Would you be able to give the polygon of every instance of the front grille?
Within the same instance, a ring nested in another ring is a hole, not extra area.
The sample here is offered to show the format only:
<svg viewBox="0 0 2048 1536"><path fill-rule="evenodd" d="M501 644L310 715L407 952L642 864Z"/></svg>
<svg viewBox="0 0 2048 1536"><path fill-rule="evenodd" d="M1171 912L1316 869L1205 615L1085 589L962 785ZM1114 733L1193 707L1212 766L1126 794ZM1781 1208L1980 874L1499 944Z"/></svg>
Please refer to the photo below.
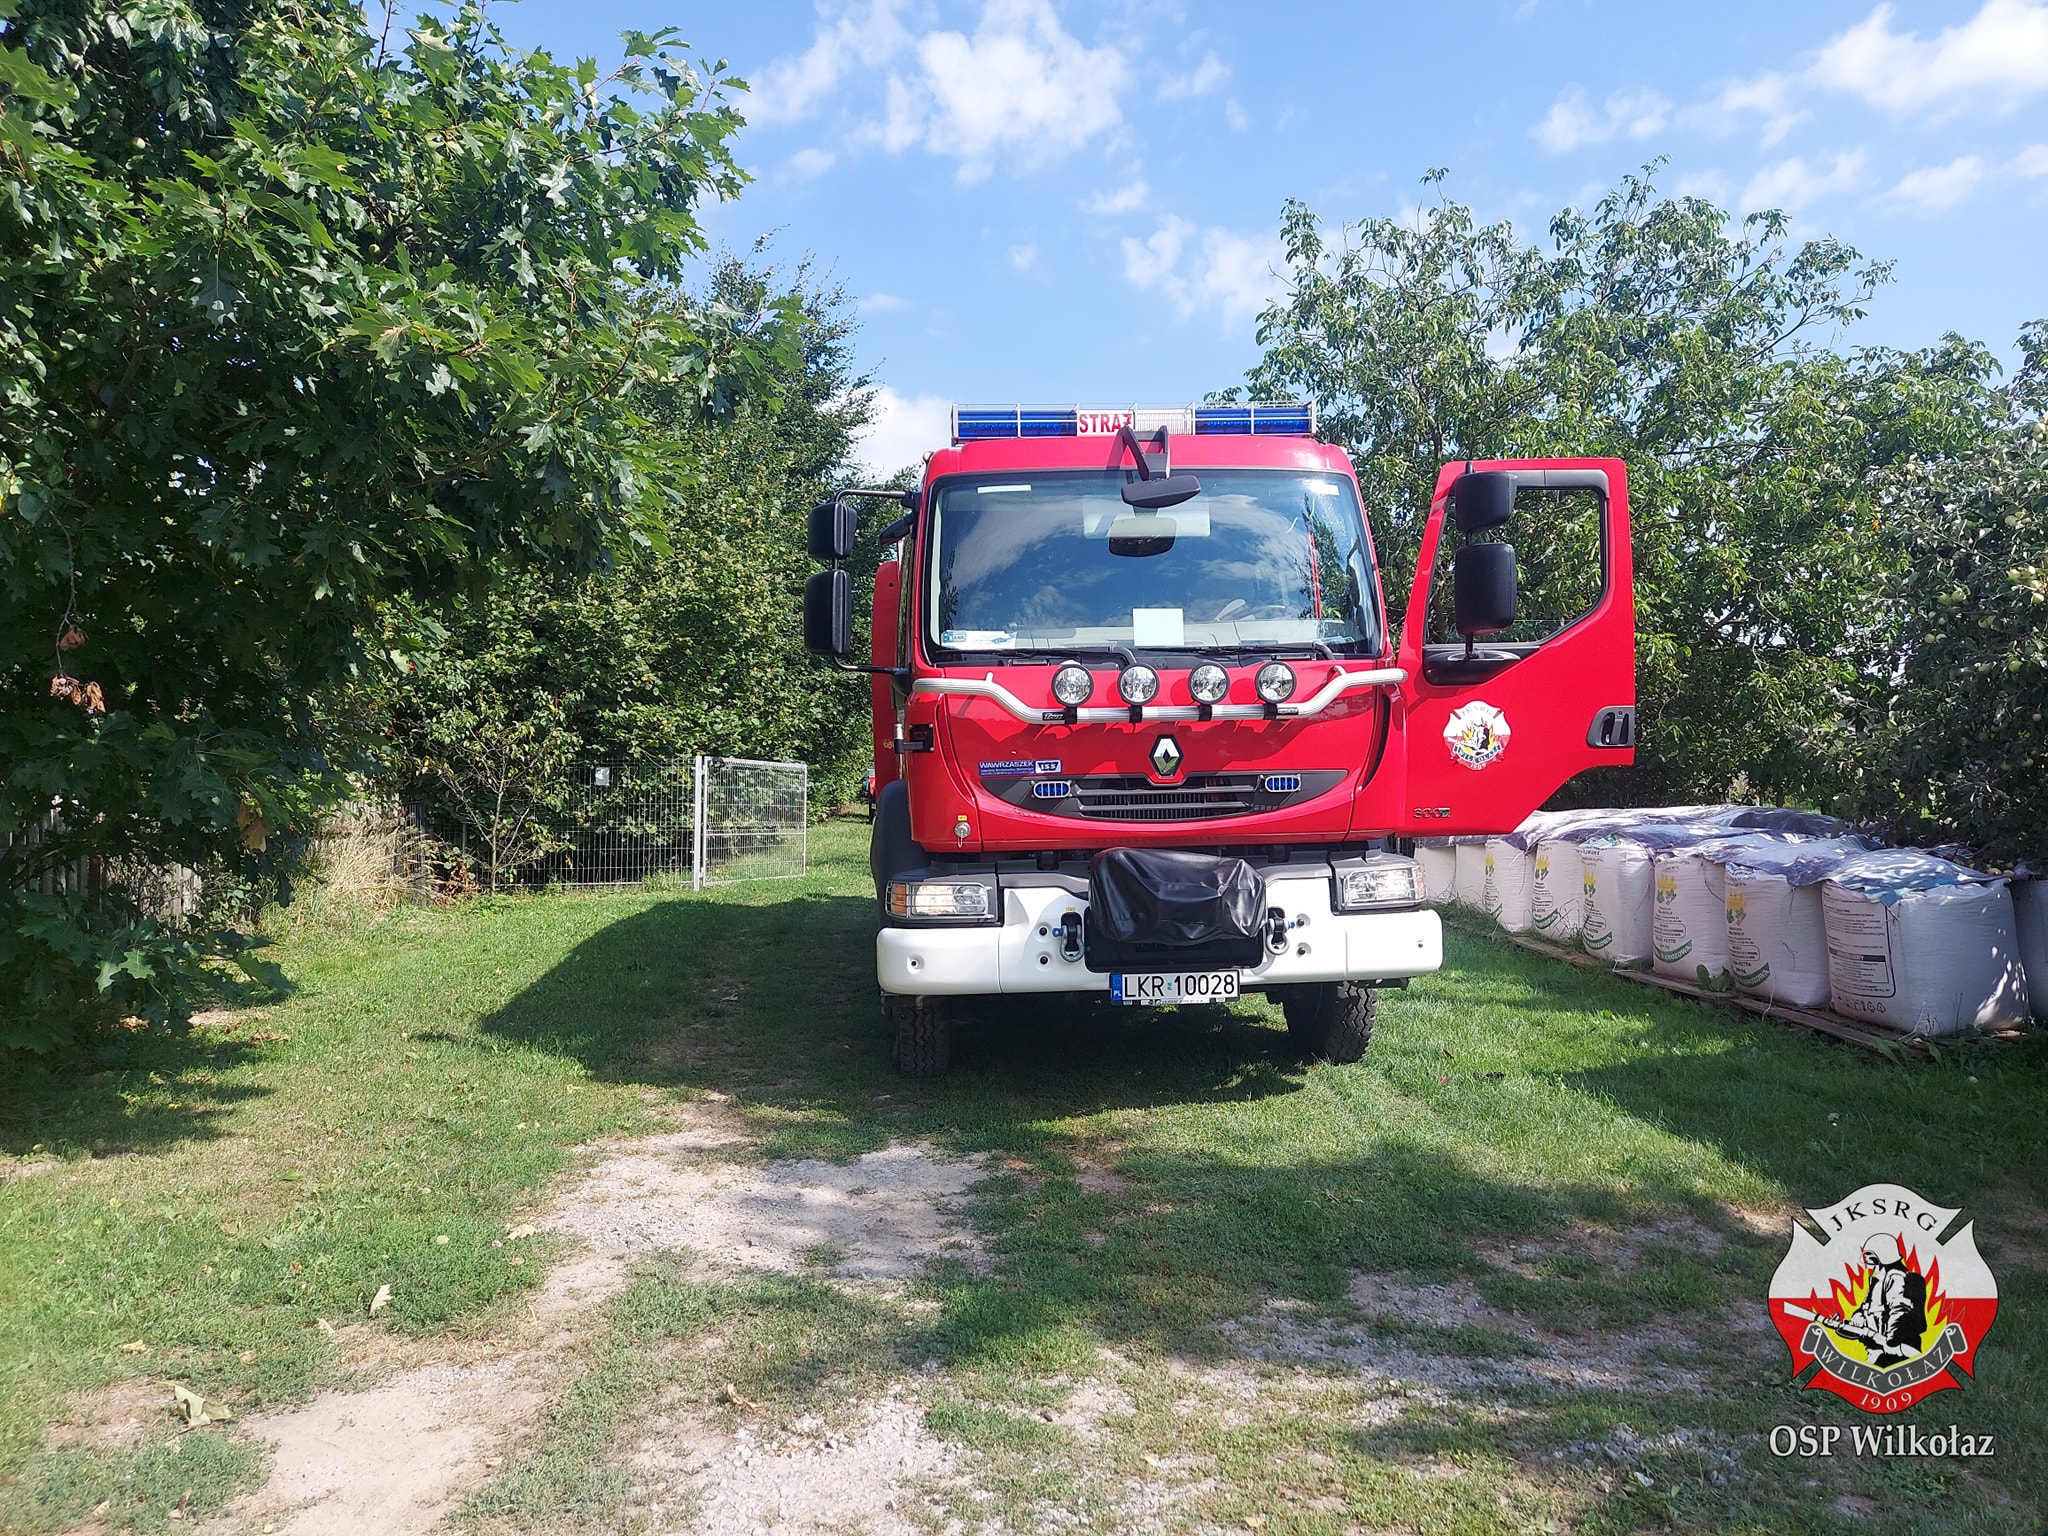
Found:
<svg viewBox="0 0 2048 1536"><path fill-rule="evenodd" d="M1073 778L1074 814L1093 819L1147 822L1178 822L1244 815L1267 807L1273 802L1261 796L1260 775L1249 773L1191 774L1183 782L1161 785L1139 775L1122 776L1106 775Z"/></svg>
<svg viewBox="0 0 2048 1536"><path fill-rule="evenodd" d="M1168 823L1210 821L1283 809L1303 804L1338 787L1346 777L1342 770L1327 769L1275 772L1258 770L1187 774L1177 781L1161 783L1144 774L1063 775L1055 777L1015 774L982 774L983 789L1007 804L1042 816L1133 823Z"/></svg>

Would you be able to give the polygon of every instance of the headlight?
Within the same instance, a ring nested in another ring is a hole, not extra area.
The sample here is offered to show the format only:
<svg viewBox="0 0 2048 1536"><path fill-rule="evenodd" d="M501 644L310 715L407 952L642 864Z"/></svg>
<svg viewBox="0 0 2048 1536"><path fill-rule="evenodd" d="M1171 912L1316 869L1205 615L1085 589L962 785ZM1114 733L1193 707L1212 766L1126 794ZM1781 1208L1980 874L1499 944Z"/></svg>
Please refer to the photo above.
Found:
<svg viewBox="0 0 2048 1536"><path fill-rule="evenodd" d="M1077 665L1069 664L1061 667L1055 673L1051 686L1054 699L1063 706L1074 707L1085 703L1093 691L1093 678L1089 670Z"/></svg>
<svg viewBox="0 0 2048 1536"><path fill-rule="evenodd" d="M962 922L987 922L994 918L994 890L988 880L957 878L891 882L888 887L888 910L891 917Z"/></svg>
<svg viewBox="0 0 2048 1536"><path fill-rule="evenodd" d="M1152 700L1158 692L1159 682L1158 674L1151 668L1140 664L1126 669L1120 674L1118 685L1119 693L1126 703L1135 706L1144 704Z"/></svg>
<svg viewBox="0 0 2048 1536"><path fill-rule="evenodd" d="M1379 907L1414 906L1424 898L1422 879L1418 866L1411 860L1390 855L1359 868L1343 870L1336 875L1335 904L1339 911L1356 911Z"/></svg>
<svg viewBox="0 0 2048 1536"><path fill-rule="evenodd" d="M1212 663L1205 663L1195 668L1189 676L1189 686L1191 694L1198 703L1212 704L1222 701L1228 693L1229 683L1228 673L1220 666Z"/></svg>
<svg viewBox="0 0 2048 1536"><path fill-rule="evenodd" d="M1286 701L1295 690L1296 678L1293 669L1285 663L1276 661L1263 665L1256 674L1255 689L1260 699L1272 705Z"/></svg>

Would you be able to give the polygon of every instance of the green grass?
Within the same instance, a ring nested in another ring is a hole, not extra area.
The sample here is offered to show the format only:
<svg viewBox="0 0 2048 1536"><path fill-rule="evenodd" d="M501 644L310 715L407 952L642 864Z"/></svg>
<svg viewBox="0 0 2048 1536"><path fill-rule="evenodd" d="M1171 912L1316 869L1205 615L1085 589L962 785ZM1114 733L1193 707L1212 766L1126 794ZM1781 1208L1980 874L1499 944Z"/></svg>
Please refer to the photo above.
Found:
<svg viewBox="0 0 2048 1536"><path fill-rule="evenodd" d="M809 1280L710 1285L656 1265L596 1317L541 1433L464 1514L487 1529L613 1529L622 1518L620 1456L657 1393L678 1391L714 1416L721 1383L786 1412L818 1412L931 1363L928 1426L964 1447L985 1500L957 1512L1029 1527L1056 1505L1110 1527L1131 1480L1191 1484L1186 1517L1306 1533L1391 1525L1426 1530L2039 1530L2048 1504L2043 1050L2037 1045L1907 1066L1453 931L1444 973L1386 998L1377 1042L1359 1065L1303 1067L1262 1001L1181 1013L1021 1000L990 1005L962 1029L946 1081L896 1081L874 1001L864 825L832 824L813 835L811 878L714 892L504 900L333 929L288 929L269 950L291 993L181 1041L136 1037L87 1076L19 1075L1 1087L0 1334L0 1529L63 1530L105 1500L113 1529L166 1530L173 1507L203 1515L260 1474L229 1425L177 1436L168 1417L134 1450L46 1447L78 1396L129 1378L187 1382L245 1414L338 1380L346 1359L318 1321L361 1323L380 1284L394 1299L374 1326L420 1337L487 1335L544 1267L493 1246L596 1136L654 1129L674 1101L729 1093L765 1156L849 1156L907 1138L996 1156L976 1210L994 1265L941 1271L903 1305L859 1302ZM1977 1380L1910 1417L1999 1435L1990 1464L1778 1463L1762 1446L1771 1424L1854 1421L1853 1409L1783 1380L1784 1358L1720 1336L1724 1308L1757 1308L1784 1244L1738 1216L1827 1203L1880 1178L1969 1211L2003 1297ZM1529 1357L1531 1343L1496 1328L1365 1317L1346 1298L1355 1274L1398 1285L1457 1283L1589 1348L1614 1329L1661 1329L1706 1340L1696 1393L1475 1382L1451 1367ZM1351 1372L1260 1369L1250 1415L1215 1385L1242 1366L1239 1322L1279 1299L1319 1327L1448 1362L1442 1391L1393 1413ZM1110 1379L1131 1407L1086 1440L1045 1418L1089 1378ZM727 1341L714 1365L684 1347L709 1328ZM1849 1493L1881 1512L1837 1515Z"/></svg>

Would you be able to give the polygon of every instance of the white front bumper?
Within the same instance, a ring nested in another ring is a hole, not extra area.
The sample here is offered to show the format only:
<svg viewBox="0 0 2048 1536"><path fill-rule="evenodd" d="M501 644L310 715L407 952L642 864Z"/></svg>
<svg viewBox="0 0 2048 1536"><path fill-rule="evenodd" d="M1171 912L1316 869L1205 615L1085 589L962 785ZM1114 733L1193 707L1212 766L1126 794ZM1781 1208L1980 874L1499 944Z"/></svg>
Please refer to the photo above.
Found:
<svg viewBox="0 0 2048 1536"><path fill-rule="evenodd" d="M1079 957L1069 960L1061 954L1060 921L1068 910L1086 914L1087 900L1055 888L1004 888L1001 926L972 927L882 928L876 942L878 979L883 992L932 995L1108 991L1109 975L1090 972ZM1245 989L1321 981L1394 979L1435 972L1442 964L1442 928L1436 911L1342 914L1332 912L1327 872L1301 879L1267 876L1268 903L1308 922L1289 931L1287 950L1240 974Z"/></svg>

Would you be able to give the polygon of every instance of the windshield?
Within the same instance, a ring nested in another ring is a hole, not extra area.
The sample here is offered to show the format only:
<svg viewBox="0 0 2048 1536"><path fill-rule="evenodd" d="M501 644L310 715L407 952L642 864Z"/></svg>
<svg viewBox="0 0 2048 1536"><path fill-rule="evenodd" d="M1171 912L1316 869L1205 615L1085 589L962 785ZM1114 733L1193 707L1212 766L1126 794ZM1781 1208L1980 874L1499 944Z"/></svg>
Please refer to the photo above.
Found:
<svg viewBox="0 0 2048 1536"><path fill-rule="evenodd" d="M1375 655L1382 647L1375 583L1355 493L1348 478L1288 471L1200 470L1201 494L1157 513L1130 508L1119 493L1130 477L1121 471L1002 475L946 481L940 488L929 527L930 640L946 651L1055 651L1115 645L1136 649L1267 650L1320 644L1334 650Z"/></svg>

